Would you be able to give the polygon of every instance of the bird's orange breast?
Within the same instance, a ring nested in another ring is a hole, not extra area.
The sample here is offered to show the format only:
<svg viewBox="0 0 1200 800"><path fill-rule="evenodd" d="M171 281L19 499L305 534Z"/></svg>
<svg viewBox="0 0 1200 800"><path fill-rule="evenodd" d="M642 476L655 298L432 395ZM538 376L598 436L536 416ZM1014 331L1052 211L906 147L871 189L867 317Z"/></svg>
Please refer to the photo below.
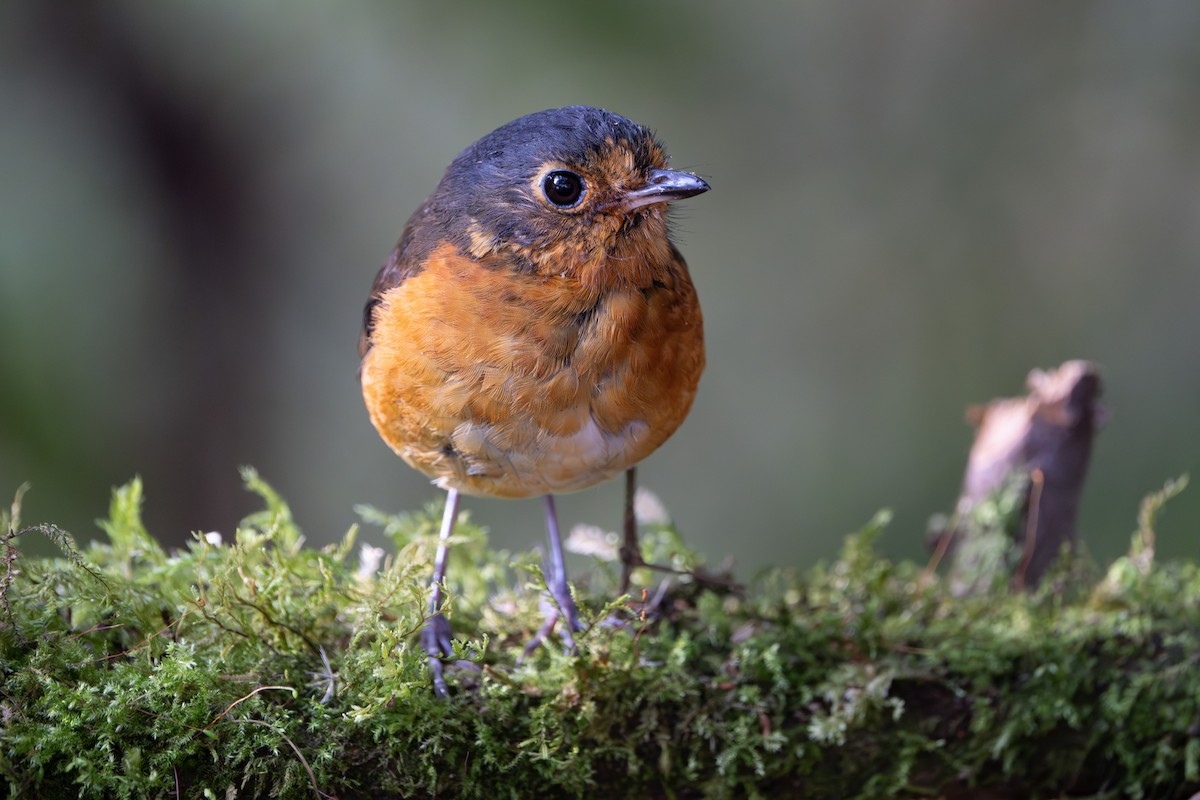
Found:
<svg viewBox="0 0 1200 800"><path fill-rule="evenodd" d="M447 244L434 249L417 273L384 292L372 313L371 346L364 357L361 375L364 396L371 420L385 441L413 467L434 478L439 485L474 494L516 497L580 490L616 475L649 455L673 433L689 411L704 364L703 325L697 297L684 263L672 249L640 284L518 272L488 260L476 261Z"/></svg>

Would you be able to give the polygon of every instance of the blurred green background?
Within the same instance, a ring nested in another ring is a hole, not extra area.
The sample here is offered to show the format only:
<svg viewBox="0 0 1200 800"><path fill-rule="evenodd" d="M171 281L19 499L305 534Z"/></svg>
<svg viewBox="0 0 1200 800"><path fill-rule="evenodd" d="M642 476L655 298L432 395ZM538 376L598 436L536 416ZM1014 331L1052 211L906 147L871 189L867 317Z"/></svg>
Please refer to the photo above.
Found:
<svg viewBox="0 0 1200 800"><path fill-rule="evenodd" d="M0 11L0 491L30 480L26 521L54 521L88 538L114 484L143 475L152 533L178 544L193 530L228 530L257 503L241 489L237 465L252 464L290 500L310 542L335 540L355 521L354 504L413 510L438 493L385 448L368 422L356 383L356 337L367 289L406 221L459 149L500 124L530 111L567 104L601 105L657 129L678 165L708 176L715 190L680 207L674 226L704 303L710 364L689 422L640 471L710 562L732 553L744 575L771 564L811 564L884 505L897 512L884 548L921 559L927 516L953 505L972 432L962 419L966 404L1021 392L1026 371L1080 356L1105 366L1110 424L1099 436L1083 507L1082 534L1102 560L1125 549L1141 495L1200 463L1200 4L921 2L734 3L716 2L512 3L6 2ZM501 546L527 548L542 540L540 503L468 499L467 506ZM1160 553L1192 556L1200 543L1200 490L1172 504L1160 530ZM564 523L619 524L619 481L563 500Z"/></svg>

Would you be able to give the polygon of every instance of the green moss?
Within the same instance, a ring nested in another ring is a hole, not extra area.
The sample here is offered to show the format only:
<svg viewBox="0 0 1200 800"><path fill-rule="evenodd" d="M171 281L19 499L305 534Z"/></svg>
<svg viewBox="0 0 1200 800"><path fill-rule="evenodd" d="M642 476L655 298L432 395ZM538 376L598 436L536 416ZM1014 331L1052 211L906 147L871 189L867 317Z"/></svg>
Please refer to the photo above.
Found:
<svg viewBox="0 0 1200 800"><path fill-rule="evenodd" d="M1071 566L1036 594L1010 594L999 588L961 600L921 566L884 560L872 547L888 521L883 514L848 539L841 558L804 575L778 569L740 593L716 592L681 579L645 618L632 603L610 602L612 569L598 563L593 584L577 588L588 627L571 655L552 642L517 667L517 655L540 620L541 577L533 558L490 551L482 530L463 517L456 531L449 614L462 641L447 700L436 699L418 642L440 507L398 517L363 508L364 520L383 527L395 546L379 571L360 575L353 528L336 547L307 549L285 503L252 471L245 481L265 502L225 544L198 537L180 552L165 552L141 525L139 480L115 491L103 541L80 551L54 526L19 527L19 500L5 520L7 567L2 585L0 768L12 797L362 797L861 798L956 796L984 787L998 797L1120 796L1178 797L1200 788L1200 572L1195 563L1153 564L1153 515L1169 495L1146 507L1134 552L1097 581ZM668 523L645 530L647 555L683 566L698 563ZM23 558L15 544L35 532L60 545L62 558ZM658 577L639 572L640 585L655 586Z"/></svg>

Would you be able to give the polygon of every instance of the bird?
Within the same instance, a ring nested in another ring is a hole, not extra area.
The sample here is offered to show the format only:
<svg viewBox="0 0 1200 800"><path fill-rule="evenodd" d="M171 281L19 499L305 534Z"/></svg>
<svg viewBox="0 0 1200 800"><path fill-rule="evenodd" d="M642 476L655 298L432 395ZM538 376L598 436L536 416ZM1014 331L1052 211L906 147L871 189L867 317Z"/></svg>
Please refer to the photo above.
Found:
<svg viewBox="0 0 1200 800"><path fill-rule="evenodd" d="M697 294L684 259L670 237L668 204L709 191L709 183L692 172L670 169L665 148L651 129L597 107L571 106L527 114L496 129L457 154L428 198L413 214L376 277L364 309L359 346L361 389L370 420L385 443L402 459L447 492L430 586L429 614L421 635L438 695L447 695L442 660L451 654L451 629L442 612L446 559L461 494L509 498L543 497L548 543L545 576L550 599L545 623L530 642L526 653L558 624L568 648L582 625L568 584L554 496L588 488L625 472L627 481L623 587L639 557L631 508L636 466L677 430L691 408L705 363L703 320Z"/></svg>

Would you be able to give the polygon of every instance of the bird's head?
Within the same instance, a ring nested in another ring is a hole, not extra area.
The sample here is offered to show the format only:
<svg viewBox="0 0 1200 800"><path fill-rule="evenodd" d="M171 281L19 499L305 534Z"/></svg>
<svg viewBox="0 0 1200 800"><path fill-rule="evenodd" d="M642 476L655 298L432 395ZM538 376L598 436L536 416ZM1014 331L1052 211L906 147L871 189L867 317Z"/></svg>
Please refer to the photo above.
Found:
<svg viewBox="0 0 1200 800"><path fill-rule="evenodd" d="M672 257L666 224L666 204L707 191L708 183L691 173L668 169L666 153L651 131L623 117L597 108L576 106L533 113L498 128L463 151L448 168L440 185L414 220L438 229L438 238L452 240L465 252L482 261L494 256L514 261L521 269L545 275L574 275L593 280L602 278L640 281L647 260Z"/></svg>

